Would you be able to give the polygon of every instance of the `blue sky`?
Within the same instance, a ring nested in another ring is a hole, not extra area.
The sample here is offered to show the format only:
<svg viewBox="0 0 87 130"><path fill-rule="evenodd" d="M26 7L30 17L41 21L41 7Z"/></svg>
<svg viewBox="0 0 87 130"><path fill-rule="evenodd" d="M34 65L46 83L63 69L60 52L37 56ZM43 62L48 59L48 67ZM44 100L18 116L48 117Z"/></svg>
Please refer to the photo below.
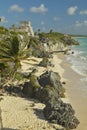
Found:
<svg viewBox="0 0 87 130"><path fill-rule="evenodd" d="M36 31L39 29L42 31L46 31L47 33L50 29L54 29L52 30L65 33L78 34L86 34L87 36L87 0L0 0L0 16L2 19L1 23L0 21L0 26L10 27L12 24L16 24L18 27L19 22L22 21L27 21L27 20L31 21L32 26L35 32Z"/></svg>

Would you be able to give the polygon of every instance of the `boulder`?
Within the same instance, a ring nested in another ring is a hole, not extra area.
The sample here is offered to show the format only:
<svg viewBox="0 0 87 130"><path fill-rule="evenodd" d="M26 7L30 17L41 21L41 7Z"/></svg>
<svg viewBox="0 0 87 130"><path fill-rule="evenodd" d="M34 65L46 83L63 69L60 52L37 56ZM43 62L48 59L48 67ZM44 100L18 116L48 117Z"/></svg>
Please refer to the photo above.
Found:
<svg viewBox="0 0 87 130"><path fill-rule="evenodd" d="M47 85L48 84L52 86L54 85L58 85L58 82L60 82L60 75L56 72L51 71L47 71L41 75L38 79L39 82L43 87Z"/></svg>
<svg viewBox="0 0 87 130"><path fill-rule="evenodd" d="M63 95L63 91L64 89L61 82L60 81L60 77L58 73L56 72L50 71L46 71L45 73L41 75L38 79L39 84L44 87L47 85L49 85L51 90L53 87L56 92L58 96L59 94L60 96Z"/></svg>
<svg viewBox="0 0 87 130"><path fill-rule="evenodd" d="M5 92L10 95L17 96L23 96L22 91L22 85L20 84L21 85L16 86L18 85L14 85L8 86L6 85L4 88Z"/></svg>
<svg viewBox="0 0 87 130"><path fill-rule="evenodd" d="M35 75L31 75L30 77L30 81L29 82L25 82L23 86L23 91L22 89L23 94L27 96L32 98L33 97L34 97L36 92L38 89L39 87L40 89L40 86L38 82L37 77Z"/></svg>
<svg viewBox="0 0 87 130"><path fill-rule="evenodd" d="M51 71L46 71L46 72L42 74L42 75L37 78L36 76L32 75L30 78L30 82L26 84L23 88L24 93L31 97L36 98L40 101L44 103L46 105L44 109L44 115L46 119L50 122L55 123L61 125L67 129L74 129L78 126L79 122L79 120L74 116L75 114L75 112L70 104L64 103L63 102L61 99L61 94L65 93L64 92L62 84L60 80L60 77L58 73Z"/></svg>
<svg viewBox="0 0 87 130"><path fill-rule="evenodd" d="M53 102L51 99L46 105L46 107L44 109L44 115L46 119L53 123L55 123L61 125L67 129L73 129L77 128L78 124L79 124L79 120L74 116L75 112L70 104L64 103L60 100L56 101L58 102Z"/></svg>
<svg viewBox="0 0 87 130"><path fill-rule="evenodd" d="M36 93L36 98L37 98L46 105L44 109L44 115L47 120L53 123L55 123L61 125L67 129L74 129L78 126L79 122L79 120L74 116L75 114L75 112L70 104L64 103L63 102L61 99L61 94L63 94L63 90L62 83L60 81L60 77L58 73L51 71L47 71L39 77L38 80L39 83L42 87L38 89L38 91Z"/></svg>
<svg viewBox="0 0 87 130"><path fill-rule="evenodd" d="M30 83L31 82L25 82L23 86L23 91L22 89L23 94L27 97L32 97L33 93L33 89Z"/></svg>
<svg viewBox="0 0 87 130"><path fill-rule="evenodd" d="M35 96L37 99L43 103L45 103L45 104L53 98L51 97L54 97L54 101L57 100L58 100L59 96L55 89L54 88L50 88L50 86L48 85L43 88L44 87L42 87L37 90L39 91L36 91Z"/></svg>

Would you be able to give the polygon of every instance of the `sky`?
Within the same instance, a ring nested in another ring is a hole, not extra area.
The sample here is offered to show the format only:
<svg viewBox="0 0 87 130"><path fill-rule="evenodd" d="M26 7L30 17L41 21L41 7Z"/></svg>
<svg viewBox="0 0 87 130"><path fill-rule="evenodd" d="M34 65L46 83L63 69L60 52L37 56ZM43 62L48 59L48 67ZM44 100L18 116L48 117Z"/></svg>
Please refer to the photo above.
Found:
<svg viewBox="0 0 87 130"><path fill-rule="evenodd" d="M87 0L0 0L0 18L2 19L0 23L0 26L4 26L8 28L12 26L10 25L16 24L14 25L19 26L19 22L22 21L30 21L34 31L36 31L39 29L43 32L48 32L52 29L54 31L69 34L78 34L87 35Z"/></svg>

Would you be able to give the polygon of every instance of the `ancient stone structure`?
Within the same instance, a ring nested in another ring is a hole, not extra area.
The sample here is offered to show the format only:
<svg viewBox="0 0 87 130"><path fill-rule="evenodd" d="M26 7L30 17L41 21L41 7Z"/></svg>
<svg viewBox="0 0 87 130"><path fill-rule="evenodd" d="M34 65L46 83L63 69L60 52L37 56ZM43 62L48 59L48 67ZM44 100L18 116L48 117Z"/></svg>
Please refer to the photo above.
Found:
<svg viewBox="0 0 87 130"><path fill-rule="evenodd" d="M30 21L20 21L19 27L17 27L14 25L13 24L10 28L10 31L23 32L27 33L29 36L34 36L34 34Z"/></svg>

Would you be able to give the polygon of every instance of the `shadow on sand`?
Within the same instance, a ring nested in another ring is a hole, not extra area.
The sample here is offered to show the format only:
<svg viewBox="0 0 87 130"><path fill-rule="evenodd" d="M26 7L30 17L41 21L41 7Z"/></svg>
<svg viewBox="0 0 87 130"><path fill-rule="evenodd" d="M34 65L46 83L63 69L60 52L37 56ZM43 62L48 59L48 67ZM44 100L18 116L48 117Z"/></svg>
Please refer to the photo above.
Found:
<svg viewBox="0 0 87 130"><path fill-rule="evenodd" d="M17 129L9 128L4 128L0 129L1 130L19 130L21 129Z"/></svg>

